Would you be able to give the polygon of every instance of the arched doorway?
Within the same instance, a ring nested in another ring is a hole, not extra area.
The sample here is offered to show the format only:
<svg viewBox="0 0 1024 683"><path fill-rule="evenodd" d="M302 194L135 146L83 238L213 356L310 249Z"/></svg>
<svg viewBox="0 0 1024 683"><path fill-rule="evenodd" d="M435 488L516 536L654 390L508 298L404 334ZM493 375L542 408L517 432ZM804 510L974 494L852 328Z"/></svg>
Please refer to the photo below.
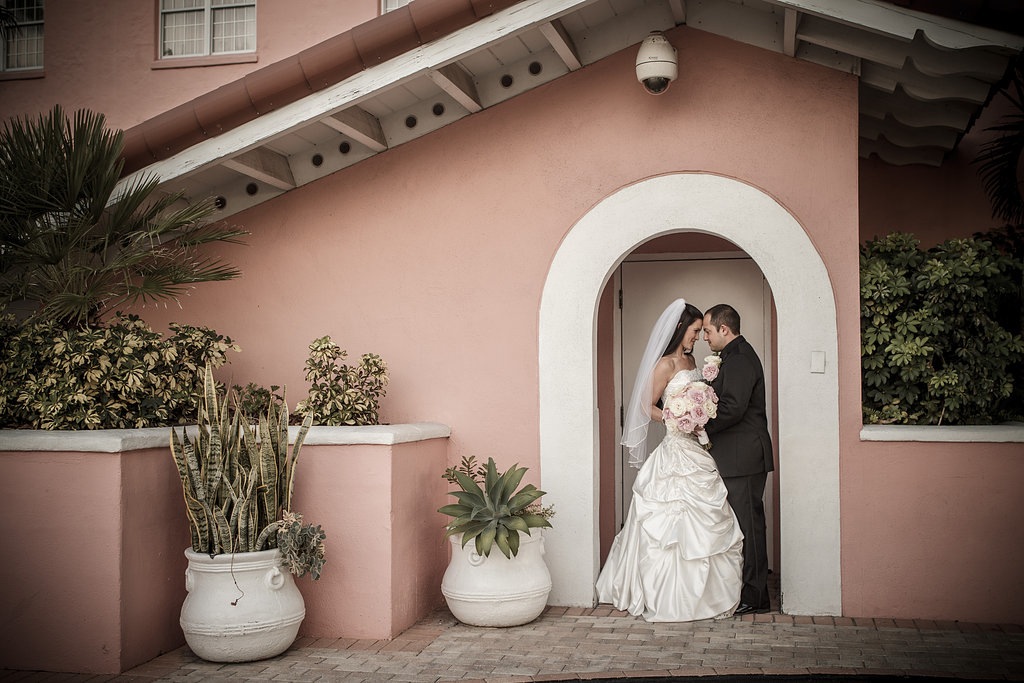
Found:
<svg viewBox="0 0 1024 683"><path fill-rule="evenodd" d="M758 189L734 179L702 173L681 173L647 179L617 191L591 209L566 235L552 262L542 295L539 330L540 452L542 486L558 509L554 530L547 532L546 555L553 579L552 605L593 606L599 555L597 458L599 454L596 379L596 327L598 298L607 279L623 257L645 240L682 229L717 235L731 241L756 260L774 292L779 330L800 330L800 334L778 335L778 410L780 466L780 526L783 611L795 614L837 614L841 613L837 335L835 304L827 271L799 222L776 200Z"/></svg>

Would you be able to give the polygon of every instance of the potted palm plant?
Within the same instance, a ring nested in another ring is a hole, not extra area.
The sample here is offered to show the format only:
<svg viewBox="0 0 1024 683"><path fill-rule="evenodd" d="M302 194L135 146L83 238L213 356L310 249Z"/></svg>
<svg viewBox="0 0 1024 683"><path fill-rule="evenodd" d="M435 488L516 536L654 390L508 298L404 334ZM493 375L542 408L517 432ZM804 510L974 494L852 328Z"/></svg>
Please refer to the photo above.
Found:
<svg viewBox="0 0 1024 683"><path fill-rule="evenodd" d="M452 517L445 530L452 545L452 556L442 581L442 592L453 615L463 623L479 626L513 626L531 622L544 610L551 587L551 578L544 559L544 539L539 529L549 527L553 508L540 506L539 500L545 493L531 484L518 488L528 468L515 465L501 473L491 457L485 466L477 467L474 456L468 456L459 467L446 470L444 478L459 485L460 490L450 492L459 502L441 507L438 511ZM501 553L491 552L497 547Z"/></svg>
<svg viewBox="0 0 1024 683"><path fill-rule="evenodd" d="M181 480L191 534L191 548L185 551L189 563L186 575L187 596L182 608L180 621L187 643L198 656L211 661L250 661L278 655L292 645L305 614L305 605L292 577L307 574L318 580L324 563L324 533L320 527L302 523L302 516L290 510L295 471L300 449L314 417L307 414L289 451L287 403L271 398L256 427L239 409L231 409L231 393L221 401L210 365L206 365L195 439L171 429L171 449Z"/></svg>

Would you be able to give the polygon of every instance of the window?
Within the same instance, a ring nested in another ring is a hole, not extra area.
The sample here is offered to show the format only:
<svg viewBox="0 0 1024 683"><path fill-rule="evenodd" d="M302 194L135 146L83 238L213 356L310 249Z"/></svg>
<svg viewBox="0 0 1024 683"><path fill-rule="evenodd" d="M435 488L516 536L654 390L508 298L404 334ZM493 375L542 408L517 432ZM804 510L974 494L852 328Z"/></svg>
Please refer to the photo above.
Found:
<svg viewBox="0 0 1024 683"><path fill-rule="evenodd" d="M412 0L382 0L382 14L399 8L404 6L408 4Z"/></svg>
<svg viewBox="0 0 1024 683"><path fill-rule="evenodd" d="M253 52L256 48L256 0L160 0L160 36L161 58L192 57Z"/></svg>
<svg viewBox="0 0 1024 683"><path fill-rule="evenodd" d="M0 0L2 27L0 31L0 46L2 50L0 57L0 71L7 72L43 69L44 13L44 0Z"/></svg>

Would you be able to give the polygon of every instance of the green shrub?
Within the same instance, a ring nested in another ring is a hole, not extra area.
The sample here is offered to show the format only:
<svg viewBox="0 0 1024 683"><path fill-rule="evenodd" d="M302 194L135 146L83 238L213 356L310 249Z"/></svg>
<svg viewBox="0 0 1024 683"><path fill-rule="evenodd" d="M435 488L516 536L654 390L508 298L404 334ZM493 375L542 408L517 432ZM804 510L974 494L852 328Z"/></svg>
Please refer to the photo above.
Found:
<svg viewBox="0 0 1024 683"><path fill-rule="evenodd" d="M254 419L263 411L272 399L280 410L283 406L284 398L277 392L282 388L278 385L273 385L269 388L250 382L244 387L236 384L231 387L235 397L235 405L240 412Z"/></svg>
<svg viewBox="0 0 1024 683"><path fill-rule="evenodd" d="M302 514L285 510L278 525L277 536L277 546L282 554L282 562L295 576L302 577L308 572L314 581L320 578L325 561L325 546L326 534L320 525L304 524Z"/></svg>
<svg viewBox="0 0 1024 683"><path fill-rule="evenodd" d="M1024 410L1014 398L1015 370L1024 358L1024 340L1000 324L1000 310L1005 310L1007 301L1020 297L1019 278L1020 260L981 237L951 240L927 250L920 249L918 240L909 234L897 233L864 244L860 252L863 407L865 423L925 424L987 424L1020 418Z"/></svg>
<svg viewBox="0 0 1024 683"><path fill-rule="evenodd" d="M308 397L297 406L297 411L303 415L313 413L317 424L337 426L344 425L369 425L378 424L379 399L384 395L388 380L386 363L376 354L364 354L357 366L351 366L343 362L348 353L343 350L327 335L313 341L309 346L310 354L305 365L306 380L311 382Z"/></svg>
<svg viewBox="0 0 1024 683"><path fill-rule="evenodd" d="M66 329L58 321L35 319L19 324L10 316L0 317L0 428L65 429L135 428L183 424L193 419L197 409L196 381L207 362L220 367L226 360L226 352L240 350L231 339L207 328L170 324L173 334L165 339L135 315L118 315L109 324Z"/></svg>

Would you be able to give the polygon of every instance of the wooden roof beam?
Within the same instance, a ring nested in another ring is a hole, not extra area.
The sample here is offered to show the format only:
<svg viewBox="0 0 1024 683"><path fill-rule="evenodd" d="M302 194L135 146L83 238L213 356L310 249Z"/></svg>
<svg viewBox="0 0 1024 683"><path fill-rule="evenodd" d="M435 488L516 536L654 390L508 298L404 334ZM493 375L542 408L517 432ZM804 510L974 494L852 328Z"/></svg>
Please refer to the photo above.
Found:
<svg viewBox="0 0 1024 683"><path fill-rule="evenodd" d="M795 57L796 53L797 39L797 31L800 21L800 13L791 8L786 8L784 12L783 52L788 56Z"/></svg>
<svg viewBox="0 0 1024 683"><path fill-rule="evenodd" d="M675 25L681 25L686 23L686 0L669 0L669 5Z"/></svg>
<svg viewBox="0 0 1024 683"><path fill-rule="evenodd" d="M472 113L481 111L482 105L472 76L462 67L457 62L429 72L429 77L445 92L468 111Z"/></svg>
<svg viewBox="0 0 1024 683"><path fill-rule="evenodd" d="M539 25L539 30L571 72L581 68L582 64L572 38L559 20L555 20L543 23Z"/></svg>
<svg viewBox="0 0 1024 683"><path fill-rule="evenodd" d="M222 165L253 179L284 191L294 189L296 185L290 166L286 157L264 147L258 147L223 161Z"/></svg>
<svg viewBox="0 0 1024 683"><path fill-rule="evenodd" d="M358 106L352 106L339 112L329 115L320 121L324 124L345 135L375 152L384 152L388 147L380 121L374 116Z"/></svg>

